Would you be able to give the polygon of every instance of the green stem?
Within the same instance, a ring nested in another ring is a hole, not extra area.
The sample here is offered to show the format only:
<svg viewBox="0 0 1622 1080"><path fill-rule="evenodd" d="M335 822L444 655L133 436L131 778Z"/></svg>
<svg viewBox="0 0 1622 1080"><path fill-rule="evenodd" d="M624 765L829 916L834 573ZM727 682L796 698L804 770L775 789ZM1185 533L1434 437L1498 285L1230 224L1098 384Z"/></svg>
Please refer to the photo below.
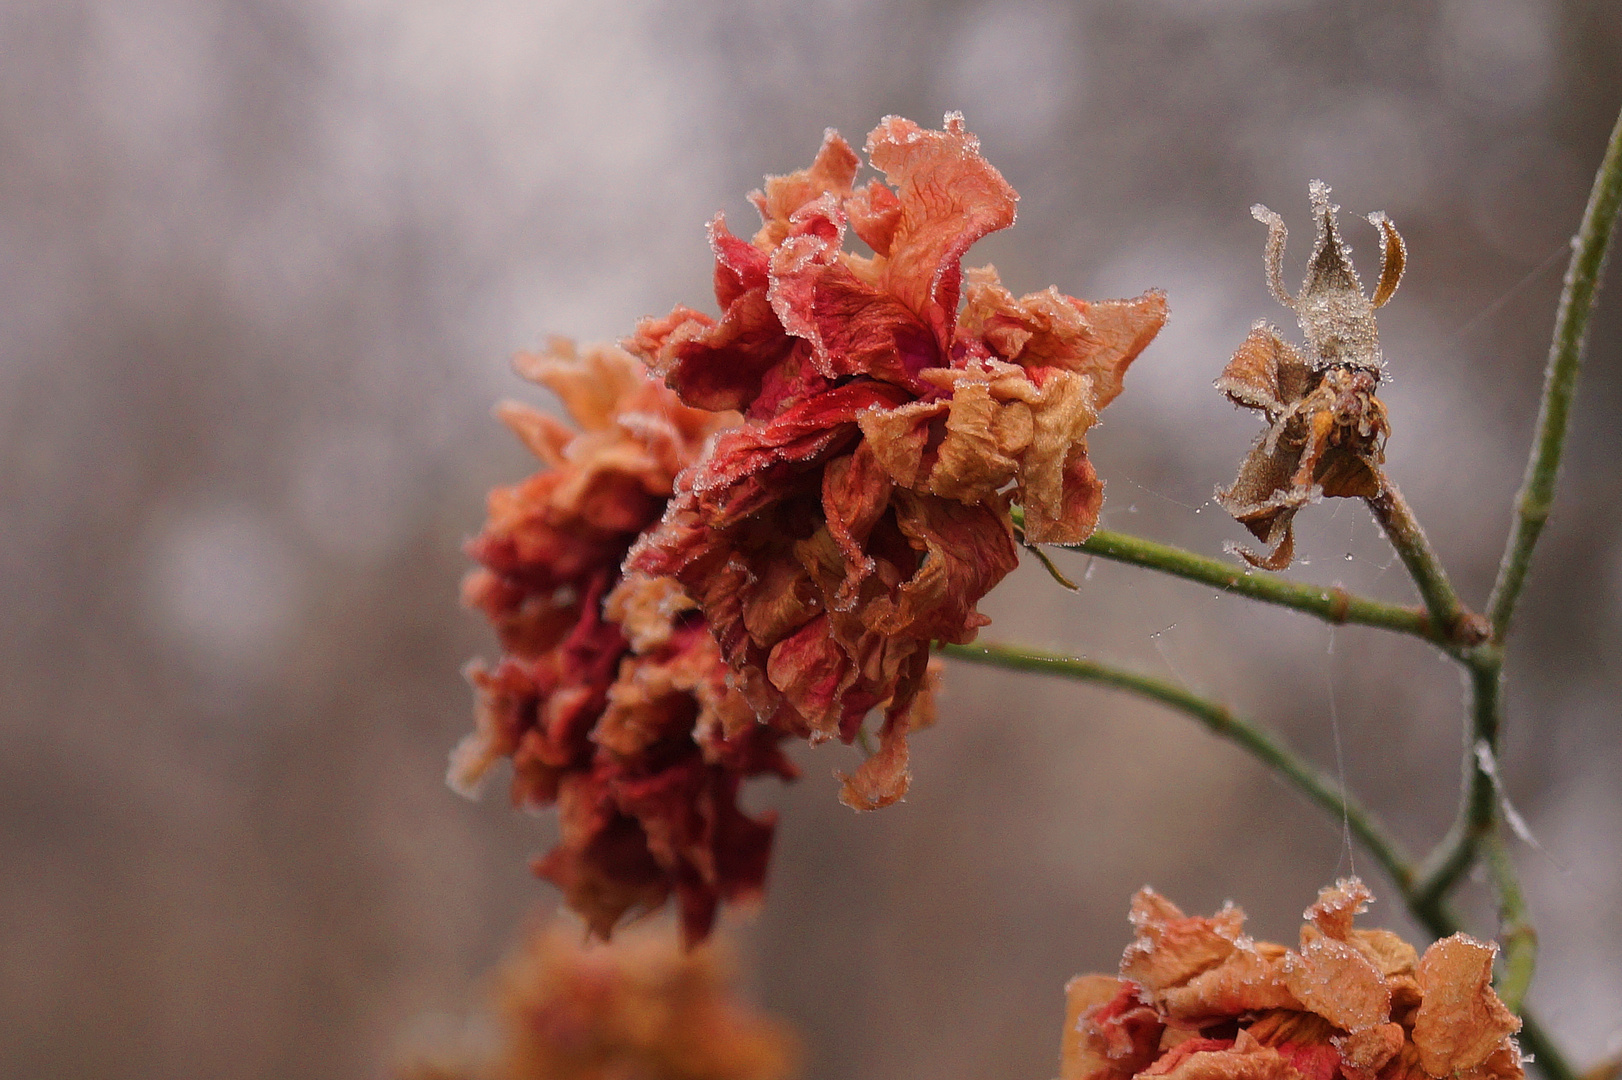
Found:
<svg viewBox="0 0 1622 1080"><path fill-rule="evenodd" d="M1565 279L1549 355L1533 447L1516 504L1515 518L1487 608L1495 639L1503 641L1531 562L1532 552L1551 509L1589 319L1622 198L1622 119L1620 115L1597 173L1577 236L1572 239L1573 255Z"/></svg>
<svg viewBox="0 0 1622 1080"><path fill-rule="evenodd" d="M1473 864L1482 841L1495 831L1497 796L1495 778L1487 769L1495 766L1502 718L1502 650L1494 645L1483 645L1465 655L1470 682L1471 721L1465 737L1462 792L1459 812L1448 833L1427 858L1415 890L1420 905L1433 904L1445 895Z"/></svg>
<svg viewBox="0 0 1622 1080"><path fill-rule="evenodd" d="M1229 739L1296 786L1308 799L1336 818L1342 818L1395 884L1414 918L1437 939L1459 931L1461 925L1441 894L1426 901L1418 892L1416 871L1401 846L1371 813L1344 793L1335 782L1308 765L1271 736L1221 706L1168 681L1078 657L1005 645L941 645L936 647L944 655L970 662L1004 669L1053 675L1127 690L1166 705L1193 717L1219 736ZM1522 1009L1521 1043L1535 1056L1538 1068L1548 1080L1577 1080L1576 1072L1532 1014Z"/></svg>
<svg viewBox="0 0 1622 1080"><path fill-rule="evenodd" d="M1412 887L1415 871L1399 844L1371 815L1332 780L1303 761L1272 736L1218 704L1201 697L1172 682L1083 658L1005 645L946 645L937 647L942 654L970 662L1007 669L1040 673L1116 687L1147 697L1190 715L1217 735L1237 744L1337 819L1341 817L1405 895Z"/></svg>
<svg viewBox="0 0 1622 1080"><path fill-rule="evenodd" d="M1352 595L1339 586L1320 586L1259 573L1241 566L1135 536L1099 529L1089 539L1077 545L1054 545L1157 571L1218 588L1228 593L1305 612L1333 624L1353 623L1374 626L1414 635L1446 646L1446 640L1434 630L1426 613L1418 608L1386 603Z"/></svg>
<svg viewBox="0 0 1622 1080"><path fill-rule="evenodd" d="M1547 1080L1578 1080L1578 1075L1574 1067L1563 1055L1551 1035L1531 1012L1523 1008L1520 1013L1523 1026L1518 1035L1519 1044L1535 1058L1535 1065Z"/></svg>
<svg viewBox="0 0 1622 1080"><path fill-rule="evenodd" d="M1519 1012L1535 971L1538 941L1510 854L1501 831L1495 831L1488 839L1486 846L1487 859L1499 899L1499 939L1503 948L1503 970L1498 989L1498 994L1511 1011Z"/></svg>
<svg viewBox="0 0 1622 1080"><path fill-rule="evenodd" d="M1407 569L1421 595L1432 624L1444 641L1473 646L1487 638L1488 630L1484 620L1466 608L1460 600L1420 525L1395 484L1382 474L1380 494L1365 500Z"/></svg>

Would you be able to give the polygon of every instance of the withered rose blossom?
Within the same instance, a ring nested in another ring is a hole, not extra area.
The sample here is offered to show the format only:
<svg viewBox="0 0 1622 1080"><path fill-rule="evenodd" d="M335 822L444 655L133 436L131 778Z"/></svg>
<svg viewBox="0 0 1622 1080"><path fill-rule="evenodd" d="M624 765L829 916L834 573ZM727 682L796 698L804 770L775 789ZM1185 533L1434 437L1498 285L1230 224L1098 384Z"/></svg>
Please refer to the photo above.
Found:
<svg viewBox="0 0 1622 1080"><path fill-rule="evenodd" d="M1049 290L1016 299L988 267L963 273L959 260L975 241L1014 222L1016 193L979 152L960 115L950 114L940 132L889 116L867 138L868 160L887 178L856 187L857 155L831 130L813 164L753 194L763 224L749 241L734 236L719 216L711 226L719 320L685 307L642 323L628 344L692 407L741 410L745 423L719 437L707 459L683 475L661 526L637 543L627 564L636 574L676 579L700 606L732 669L735 684L763 721L812 739L853 739L870 709L884 708L879 751L845 782L842 799L864 810L894 802L908 786L906 734L924 721L931 641L967 643L987 621L976 604L1017 563L1009 500L1022 503L1031 542L1079 542L1094 528L1103 488L1086 456L1086 432L1121 388L1123 373L1164 323L1166 302L1157 291L1134 300L1090 303ZM867 246L871 257L845 250L847 232Z"/></svg>
<svg viewBox="0 0 1622 1080"><path fill-rule="evenodd" d="M762 888L774 828L771 815L751 819L736 804L743 779L768 773L791 779L795 771L778 747L783 735L759 724L742 697L726 685L726 667L701 617L672 584L605 612L603 602L620 579L620 565L633 538L660 518L676 474L696 460L709 436L735 418L683 406L630 355L610 345L577 351L557 340L545 354L518 358L519 372L555 391L579 429L527 406L505 402L497 412L546 466L523 483L491 492L488 523L467 549L483 566L464 582L464 600L487 615L498 631L504 655L494 668L474 663L467 672L477 691L476 728L452 754L451 782L469 792L498 759L512 760L515 804L560 807L561 842L535 867L601 937L628 914L658 908L674 891L686 940L696 942L708 934L720 902L753 898Z"/></svg>
<svg viewBox="0 0 1622 1080"><path fill-rule="evenodd" d="M581 944L559 927L532 931L500 972L494 995L496 1029L492 1047L473 1049L429 1047L397 1072L401 1080L785 1080L795 1072L799 1043L785 1025L744 1005L732 991L729 967L713 946L682 952L664 934L630 932L607 944Z"/></svg>
<svg viewBox="0 0 1622 1080"><path fill-rule="evenodd" d="M1522 1080L1524 1073L1514 1034L1521 1026L1490 987L1495 947L1459 933L1431 945L1422 956L1390 931L1354 928L1353 919L1373 897L1358 879L1350 877L1323 891L1306 913L1298 949L1253 940L1243 932L1244 912L1230 904L1213 917L1191 917L1148 888L1134 896L1130 915L1138 937L1124 952L1118 976L1080 976L1067 985L1067 1014L1062 1043L1061 1080L1115 1080L1165 1076L1186 1080Z"/></svg>
<svg viewBox="0 0 1622 1080"><path fill-rule="evenodd" d="M1388 428L1384 405L1375 394L1384 372L1374 311L1394 295L1405 266L1405 248L1396 228L1382 212L1368 215L1382 238L1382 275L1372 299L1365 296L1339 232L1328 186L1315 180L1309 188L1318 233L1300 295L1291 298L1283 284L1281 268L1287 228L1278 214L1258 204L1251 213L1270 228L1264 261L1271 290L1278 301L1296 313L1308 345L1305 359L1264 320L1258 321L1214 385L1237 405L1262 412L1268 424L1242 465L1233 486L1215 493L1219 503L1271 550L1264 556L1233 545L1230 549L1253 565L1270 570L1284 570L1294 558L1293 518L1302 507L1323 497L1375 497L1382 493L1381 471Z"/></svg>

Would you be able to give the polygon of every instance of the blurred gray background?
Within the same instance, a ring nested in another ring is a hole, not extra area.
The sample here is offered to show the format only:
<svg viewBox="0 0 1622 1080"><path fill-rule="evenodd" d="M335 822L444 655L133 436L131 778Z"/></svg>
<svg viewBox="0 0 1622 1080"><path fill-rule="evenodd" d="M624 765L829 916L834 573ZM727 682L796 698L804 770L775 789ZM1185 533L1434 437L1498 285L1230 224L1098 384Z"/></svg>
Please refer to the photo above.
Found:
<svg viewBox="0 0 1622 1080"><path fill-rule="evenodd" d="M0 733L0 1073L20 1077L362 1077L382 1075L398 1047L464 1017L525 913L556 902L526 863L551 843L552 822L457 798L441 784L446 752L470 724L460 664L494 644L455 596L485 491L534 467L488 412L501 395L545 399L509 374L507 356L555 333L610 339L678 302L711 308L704 221L721 208L747 233L749 188L809 162L828 124L856 142L887 112L934 124L957 108L1022 197L1018 225L976 249L1018 293L1048 286L1093 299L1167 288L1173 317L1093 436L1109 525L1216 553L1242 531L1211 504L1258 429L1209 387L1254 318L1290 322L1264 291L1257 200L1293 225L1292 285L1309 248L1306 181L1330 181L1367 280L1376 269L1366 211L1388 210L1409 240L1410 276L1381 321L1392 376L1390 465L1470 601L1485 597L1522 467L1565 249L1622 93L1622 19L1613 0L966 2L820 0L592 5L545 0L13 1L0 5ZM803 752L800 784L752 789L750 803L783 810L769 904L739 927L750 992L806 1032L813 1080L1045 1080L1056 1072L1064 979L1117 962L1129 894L1146 881L1200 912L1231 898L1249 908L1257 934L1290 940L1317 887L1353 868L1339 829L1241 755L1175 715L1115 693L959 667L950 671L940 727L916 740L916 785L904 806L858 817L834 801L844 747ZM1542 845L1518 849L1545 946L1535 999L1580 1063L1622 1048L1622 423L1622 280L1615 265L1594 326L1559 507L1541 548L1514 637L1505 781ZM1461 688L1455 669L1421 644L1244 603L1132 569L1061 554L1083 588L1068 595L1027 564L989 599L986 637L1068 648L1177 678L1256 717L1331 770L1338 728L1347 780L1416 848L1439 836L1456 804ZM1303 514L1298 575L1406 602L1412 592L1359 503ZM1384 899L1370 919L1411 932L1369 859L1354 859ZM1493 930L1479 883L1469 887L1477 929Z"/></svg>

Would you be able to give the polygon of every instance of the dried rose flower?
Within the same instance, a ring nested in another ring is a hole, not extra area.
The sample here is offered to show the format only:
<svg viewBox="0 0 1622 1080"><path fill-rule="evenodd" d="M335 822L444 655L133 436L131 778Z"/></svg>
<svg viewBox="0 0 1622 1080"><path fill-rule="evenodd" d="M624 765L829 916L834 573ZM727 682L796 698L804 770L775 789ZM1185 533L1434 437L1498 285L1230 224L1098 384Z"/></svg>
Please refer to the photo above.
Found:
<svg viewBox="0 0 1622 1080"><path fill-rule="evenodd" d="M452 785L469 792L498 759L512 759L515 804L560 807L561 842L535 868L562 889L569 905L603 938L628 914L658 908L674 891L686 940L696 942L708 934L720 902L751 899L762 889L773 830L772 817L750 818L737 807L738 788L745 778L770 773L788 779L796 772L777 746L784 735L756 723L752 709L726 683L726 665L692 602L668 589L629 610L604 611L603 600L620 580L620 565L633 538L660 518L677 473L697 460L708 437L735 418L683 406L630 355L609 345L578 352L566 341L554 341L546 354L518 358L519 372L555 391L579 429L518 403L504 403L497 413L547 466L521 484L491 492L488 522L467 549L483 566L464 582L464 600L485 612L498 631L504 655L496 667L469 666L477 697L476 728L452 754Z"/></svg>
<svg viewBox="0 0 1622 1080"><path fill-rule="evenodd" d="M745 423L719 437L709 457L683 476L662 525L636 544L627 568L652 578L674 577L698 603L731 666L735 683L763 721L812 739L853 739L870 709L884 707L879 749L846 783L841 798L865 810L900 798L908 784L906 734L924 721L931 641L968 642L987 621L975 605L1017 562L1008 500L1023 503L1028 540L1081 541L1095 525L1103 488L1086 456L1085 433L1120 390L1124 371L1164 323L1165 301L1157 291L1131 301L1089 303L1049 290L1015 299L990 267L963 273L959 261L975 240L1014 222L1016 193L978 151L959 114L950 114L939 132L890 116L867 139L868 159L888 180L853 186L860 160L831 130L811 167L767 182L752 198L764 222L750 241L733 235L719 216L711 226L719 320L684 307L642 324L629 344L690 406L743 411ZM871 258L843 249L848 229L872 251Z"/></svg>
<svg viewBox="0 0 1622 1080"><path fill-rule="evenodd" d="M1306 360L1265 321L1258 321L1215 385L1236 404L1263 412L1269 426L1250 452L1231 488L1217 491L1217 502L1271 549L1265 557L1233 545L1229 548L1253 565L1274 571L1286 568L1293 558L1293 518L1300 508L1322 497L1376 497L1382 490L1380 467L1388 428L1384 406L1375 395L1384 368L1373 310L1385 304L1396 290L1405 266L1405 247L1394 226L1382 212L1367 218L1382 232L1382 275L1372 299L1365 297L1338 228L1327 185L1315 180L1309 188L1318 232L1301 295L1292 298L1282 284L1282 262L1287 230L1279 215L1259 204L1251 212L1269 227L1265 261L1270 288L1279 302L1295 311L1307 342Z"/></svg>
<svg viewBox="0 0 1622 1080"><path fill-rule="evenodd" d="M630 932L607 944L582 944L558 927L531 932L501 972L495 989L496 1045L481 1053L451 1049L422 1054L397 1073L403 1080L784 1080L793 1074L799 1053L797 1041L787 1027L737 1001L725 962L713 947L681 952L663 934Z"/></svg>
<svg viewBox="0 0 1622 1080"><path fill-rule="evenodd" d="M1162 1076L1190 1080L1523 1080L1522 1060L1513 1037L1521 1023L1500 1001L1490 985L1495 946L1458 933L1431 945L1422 956L1390 931L1355 929L1351 923L1373 897L1358 879L1350 877L1323 891L1306 913L1298 950L1253 940L1243 932L1244 912L1230 904L1213 917L1188 917L1168 900L1146 887L1132 901L1131 919L1138 936L1123 954L1119 977L1088 974L1067 985L1067 1016L1062 1045L1061 1080L1116 1080Z"/></svg>

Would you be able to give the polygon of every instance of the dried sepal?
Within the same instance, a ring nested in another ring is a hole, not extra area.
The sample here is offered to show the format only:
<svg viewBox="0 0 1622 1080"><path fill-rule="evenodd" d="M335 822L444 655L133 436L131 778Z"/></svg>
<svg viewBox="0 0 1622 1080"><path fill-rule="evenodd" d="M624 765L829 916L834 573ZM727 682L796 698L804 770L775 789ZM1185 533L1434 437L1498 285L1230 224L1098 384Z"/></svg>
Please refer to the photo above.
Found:
<svg viewBox="0 0 1622 1080"><path fill-rule="evenodd" d="M1306 340L1305 358L1263 321L1258 321L1215 384L1235 404L1261 412L1269 425L1243 462L1235 482L1215 495L1219 503L1269 548L1264 555L1231 545L1229 549L1260 569L1283 570L1294 559L1293 518L1301 508L1323 497L1374 497L1383 489L1380 468L1389 428L1384 407L1376 395L1383 368L1374 311L1394 294L1405 266L1405 249L1399 233L1384 214L1369 215L1382 238L1382 273L1373 300L1365 296L1338 228L1327 185L1315 180L1309 190L1318 231L1302 290L1292 298L1282 283L1282 262L1287 232L1280 215L1258 204L1251 213L1269 227L1264 262L1269 287L1277 299L1295 312Z"/></svg>
<svg viewBox="0 0 1622 1080"><path fill-rule="evenodd" d="M1406 266L1406 246L1394 225L1384 212L1371 212L1366 219L1380 231L1382 246L1382 265L1380 278L1370 305L1376 309L1385 305L1396 292Z"/></svg>

